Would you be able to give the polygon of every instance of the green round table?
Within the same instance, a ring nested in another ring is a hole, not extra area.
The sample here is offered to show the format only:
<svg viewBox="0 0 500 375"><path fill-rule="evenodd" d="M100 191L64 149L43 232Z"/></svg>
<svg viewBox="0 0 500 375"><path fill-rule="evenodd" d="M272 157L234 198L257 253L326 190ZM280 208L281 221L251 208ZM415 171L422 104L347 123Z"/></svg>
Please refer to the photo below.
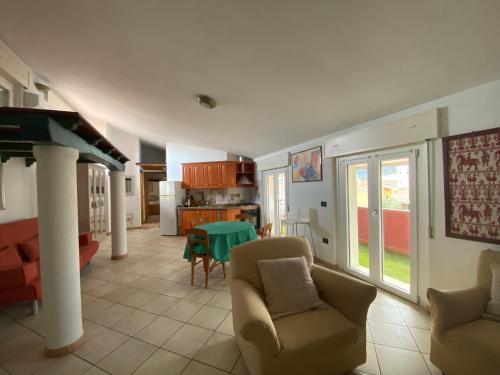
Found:
<svg viewBox="0 0 500 375"><path fill-rule="evenodd" d="M226 262L230 260L230 251L232 247L257 239L257 237L254 226L251 224L246 222L228 221L220 221L196 226L196 228L206 230L209 236L209 240L210 252L215 261ZM184 258L190 260L189 245L186 244L184 255ZM202 253L205 251L199 243L198 252L196 245L193 251Z"/></svg>

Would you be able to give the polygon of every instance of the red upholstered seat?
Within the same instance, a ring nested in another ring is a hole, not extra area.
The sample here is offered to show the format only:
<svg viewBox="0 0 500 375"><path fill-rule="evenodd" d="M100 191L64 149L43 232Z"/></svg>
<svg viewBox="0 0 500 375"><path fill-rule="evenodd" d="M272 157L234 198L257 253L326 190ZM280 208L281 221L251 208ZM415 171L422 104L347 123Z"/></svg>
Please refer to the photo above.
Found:
<svg viewBox="0 0 500 375"><path fill-rule="evenodd" d="M42 292L40 278L40 268L38 244L38 218L32 218L3 224L0 224L0 304L11 304L25 301L38 300L42 299ZM99 242L93 241L91 233L82 233L79 237L79 246L80 268L86 265L96 253L99 246Z"/></svg>

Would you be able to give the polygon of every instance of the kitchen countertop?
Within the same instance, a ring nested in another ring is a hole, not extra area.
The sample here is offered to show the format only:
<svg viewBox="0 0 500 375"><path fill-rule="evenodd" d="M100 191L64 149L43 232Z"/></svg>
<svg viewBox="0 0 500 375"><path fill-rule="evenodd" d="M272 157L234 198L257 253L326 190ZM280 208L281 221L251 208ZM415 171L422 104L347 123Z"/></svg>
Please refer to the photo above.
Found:
<svg viewBox="0 0 500 375"><path fill-rule="evenodd" d="M237 208L245 210L250 210L255 209L259 207L259 205L255 204L240 204L242 205L236 204L223 204L219 205L215 205L197 206L192 206L190 207L180 206L176 208L180 210L186 209L184 210L197 210L208 209L206 210L215 209L237 209Z"/></svg>

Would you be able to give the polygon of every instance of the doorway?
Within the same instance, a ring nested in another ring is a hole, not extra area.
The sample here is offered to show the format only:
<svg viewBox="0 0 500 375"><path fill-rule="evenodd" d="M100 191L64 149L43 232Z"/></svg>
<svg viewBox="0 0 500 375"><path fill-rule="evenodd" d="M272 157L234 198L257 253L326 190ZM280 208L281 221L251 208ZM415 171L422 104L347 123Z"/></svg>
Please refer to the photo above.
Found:
<svg viewBox="0 0 500 375"><path fill-rule="evenodd" d="M264 199L264 224L273 223L272 234L274 236L282 236L286 235L286 228L283 224L283 221L286 217L288 202L287 175L288 173L287 168L264 171L263 173Z"/></svg>
<svg viewBox="0 0 500 375"><path fill-rule="evenodd" d="M342 261L343 266L346 271L403 297L417 301L417 260L416 161L417 149L381 152L339 159L339 202L346 202L340 206L341 230L345 252Z"/></svg>

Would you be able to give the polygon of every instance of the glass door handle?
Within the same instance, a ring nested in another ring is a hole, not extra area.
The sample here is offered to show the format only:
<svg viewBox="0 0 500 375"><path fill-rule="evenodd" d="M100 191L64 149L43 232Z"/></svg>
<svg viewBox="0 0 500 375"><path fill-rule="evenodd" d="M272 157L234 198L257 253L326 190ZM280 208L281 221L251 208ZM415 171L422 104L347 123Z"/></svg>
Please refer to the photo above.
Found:
<svg viewBox="0 0 500 375"><path fill-rule="evenodd" d="M377 209L373 209L371 214L372 216L372 220L375 221L377 220L378 212L378 210Z"/></svg>

